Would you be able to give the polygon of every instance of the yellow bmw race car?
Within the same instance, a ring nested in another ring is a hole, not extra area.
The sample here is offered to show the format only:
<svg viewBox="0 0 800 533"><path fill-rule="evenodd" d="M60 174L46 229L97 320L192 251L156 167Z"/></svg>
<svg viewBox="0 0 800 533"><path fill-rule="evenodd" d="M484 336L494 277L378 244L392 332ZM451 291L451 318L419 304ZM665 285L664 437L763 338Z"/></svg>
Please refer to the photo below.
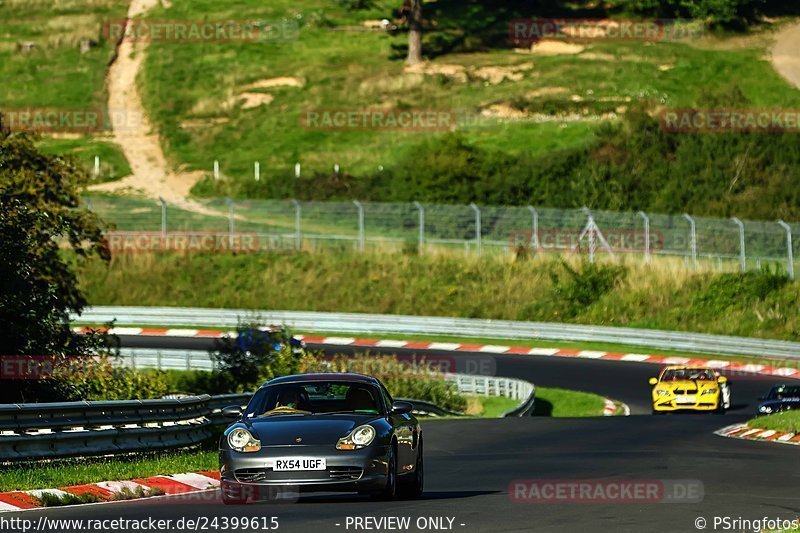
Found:
<svg viewBox="0 0 800 533"><path fill-rule="evenodd" d="M721 375L712 368L680 366L667 366L661 373L658 378L650 378L649 382L652 387L653 414L663 414L667 412L690 410L723 413L731 406L731 395L730 386L726 377Z"/></svg>

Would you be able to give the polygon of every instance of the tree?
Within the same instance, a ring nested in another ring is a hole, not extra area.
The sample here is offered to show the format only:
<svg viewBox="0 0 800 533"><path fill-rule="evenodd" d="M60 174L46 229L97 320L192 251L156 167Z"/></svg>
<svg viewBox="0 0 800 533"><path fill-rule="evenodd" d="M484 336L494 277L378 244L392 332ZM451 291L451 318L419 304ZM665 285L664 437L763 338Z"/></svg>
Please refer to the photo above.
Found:
<svg viewBox="0 0 800 533"><path fill-rule="evenodd" d="M79 261L90 256L98 256L107 261L110 255L103 239L101 223L94 213L79 207L80 193L88 180L86 173L70 159L41 153L28 134L3 131L0 121L0 324L0 357L24 356L75 357L94 355L104 342L100 335L75 334L67 321L70 313L79 313L87 303L79 288L73 268L74 262L64 253L70 250ZM38 380L9 380L0 393L0 401L56 400L62 397L52 379Z"/></svg>
<svg viewBox="0 0 800 533"><path fill-rule="evenodd" d="M407 21L409 30L408 35L408 53L406 61L407 65L413 65L422 61L422 24L423 20L422 9L422 0L405 0L402 10L403 14Z"/></svg>

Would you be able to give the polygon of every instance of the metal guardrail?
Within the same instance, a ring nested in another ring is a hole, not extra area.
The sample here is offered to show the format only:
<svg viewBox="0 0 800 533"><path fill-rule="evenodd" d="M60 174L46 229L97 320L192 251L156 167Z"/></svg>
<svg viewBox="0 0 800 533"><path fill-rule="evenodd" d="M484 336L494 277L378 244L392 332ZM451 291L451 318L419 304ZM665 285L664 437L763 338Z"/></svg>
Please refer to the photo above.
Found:
<svg viewBox="0 0 800 533"><path fill-rule="evenodd" d="M533 322L437 317L262 310L152 307L92 307L85 310L82 316L73 318L77 324L101 324L115 319L119 325L140 325L193 327L206 326L235 328L242 319L256 319L264 323L283 324L295 330L336 333L434 335L512 339L602 342L667 350L683 350L700 353L730 354L800 360L800 342L796 342L659 330Z"/></svg>
<svg viewBox="0 0 800 533"><path fill-rule="evenodd" d="M510 378L461 374L448 374L444 379L455 383L459 392L465 394L477 394L489 396L501 396L520 401L520 405L509 412L506 416L526 416L532 408L535 395L534 385L526 381ZM208 352L193 350L140 348L120 348L121 362L133 368L179 369L194 370L213 370L214 364ZM415 411L421 414L446 415L455 415L464 414L446 410L431 403L413 399L404 399L421 408ZM212 396L212 401L218 409L233 404L240 400L246 403L250 395L235 395ZM530 409L519 409L530 402ZM226 405L225 399L230 400Z"/></svg>
<svg viewBox="0 0 800 533"><path fill-rule="evenodd" d="M177 399L27 404L0 404L0 460L13 461L77 456L88 456L183 447L198 443L210 437L214 422L207 417L211 414L212 398L207 395Z"/></svg>

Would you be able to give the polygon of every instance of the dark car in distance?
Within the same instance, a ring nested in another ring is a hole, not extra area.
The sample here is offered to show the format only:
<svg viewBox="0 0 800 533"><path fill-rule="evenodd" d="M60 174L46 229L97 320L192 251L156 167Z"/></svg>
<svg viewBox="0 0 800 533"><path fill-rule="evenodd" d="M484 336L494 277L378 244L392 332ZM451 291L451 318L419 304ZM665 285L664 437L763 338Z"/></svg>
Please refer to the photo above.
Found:
<svg viewBox="0 0 800 533"><path fill-rule="evenodd" d="M252 327L244 328L239 331L235 340L236 347L247 353L255 353L262 355L267 352L278 351L282 349L287 341L293 353L297 355L302 355L305 350L306 345L303 341L287 334L286 330L279 326L268 326L270 327L258 328Z"/></svg>
<svg viewBox="0 0 800 533"><path fill-rule="evenodd" d="M772 387L772 388L767 396L759 398L762 402L758 407L759 414L769 414L796 409L800 409L800 385L787 385L783 384Z"/></svg>
<svg viewBox="0 0 800 533"><path fill-rule="evenodd" d="M418 497L423 493L424 474L422 430L417 420L411 413L412 405L406 402L394 401L382 383L375 378L354 373L324 373L285 376L268 381L256 391L244 411L238 406L224 408L223 415L238 420L225 430L219 444L219 452L222 501L227 504L244 504L249 499L270 499L277 493L274 489L289 488L299 491L350 491L385 499Z"/></svg>

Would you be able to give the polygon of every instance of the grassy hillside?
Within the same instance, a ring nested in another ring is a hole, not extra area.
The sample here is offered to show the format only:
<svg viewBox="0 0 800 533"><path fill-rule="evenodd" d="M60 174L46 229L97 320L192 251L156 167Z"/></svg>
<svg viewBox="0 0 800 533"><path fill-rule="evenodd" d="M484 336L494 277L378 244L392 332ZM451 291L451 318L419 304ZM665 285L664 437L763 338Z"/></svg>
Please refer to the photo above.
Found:
<svg viewBox="0 0 800 533"><path fill-rule="evenodd" d="M514 48L497 37L513 15L540 16L545 10L499 8L483 24L477 14L457 14L446 2L429 6L428 17L437 28L424 41L432 61L420 70L406 70L403 60L404 33L368 29L366 21L393 15L393 2L374 2L368 10L352 10L325 0L305 0L298 2L247 3L247 13L257 19L294 21L299 31L262 43L152 43L146 63L145 93L173 160L209 172L215 159L220 160L223 180L207 179L195 188L196 194L324 199L418 200L432 202L527 204L663 211L773 218L798 218L797 201L784 184L787 168L800 169L800 157L790 136L671 134L662 133L656 119L648 123L634 115L621 123L620 117L635 108L657 115L660 109L693 107L798 108L800 93L779 77L765 58L771 32L765 28L743 37L714 37L678 42L584 42L568 53ZM383 129L331 131L305 126L303 120L309 110L439 109L454 113L457 125L450 132ZM178 3L149 13L152 19L234 19L243 9L240 1ZM261 181L253 180L253 162L261 163ZM247 107L247 98L266 98L262 105ZM301 180L294 179L294 163L303 164Z"/></svg>
<svg viewBox="0 0 800 533"><path fill-rule="evenodd" d="M0 4L0 82L0 111L32 109L61 110L74 112L95 111L105 117L107 96L105 87L106 69L114 54L115 43L106 39L102 28L107 21L124 19L129 2L113 0L6 0ZM47 153L73 154L88 171L93 169L95 155L101 158L99 181L117 179L131 172L119 148L104 137L102 133L71 132L54 138L46 135L39 146ZM80 41L89 39L95 44L87 53L80 53ZM19 46L24 43L32 43L33 49L29 52L22 51Z"/></svg>
<svg viewBox="0 0 800 533"><path fill-rule="evenodd" d="M781 276L756 271L748 274L689 274L682 268L611 265L596 267L575 265L571 270L560 263L543 260L516 261L488 258L480 260L453 256L425 257L406 255L273 254L240 256L131 256L115 259L109 267L90 262L79 274L90 303L100 305L155 305L387 313L553 321L605 325L620 325L787 339L800 339L800 316L795 312L800 302L800 288Z"/></svg>

